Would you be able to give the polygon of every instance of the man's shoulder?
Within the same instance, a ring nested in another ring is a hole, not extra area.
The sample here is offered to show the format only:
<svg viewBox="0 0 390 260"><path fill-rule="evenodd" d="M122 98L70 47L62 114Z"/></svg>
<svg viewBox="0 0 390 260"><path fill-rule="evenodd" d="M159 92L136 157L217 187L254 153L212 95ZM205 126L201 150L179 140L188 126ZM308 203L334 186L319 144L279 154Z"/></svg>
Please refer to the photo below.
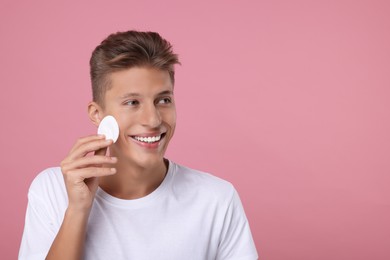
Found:
<svg viewBox="0 0 390 260"><path fill-rule="evenodd" d="M34 179L31 184L29 189L29 193L41 193L39 194L49 193L57 191L63 187L64 187L64 183L61 170L60 167L50 167L40 172Z"/></svg>
<svg viewBox="0 0 390 260"><path fill-rule="evenodd" d="M211 173L191 168L183 165L177 164L175 164L176 169L177 168L176 172L178 175L178 177L184 178L195 182L199 182L200 184L209 185L207 184L231 188L232 184L228 181L221 178Z"/></svg>
<svg viewBox="0 0 390 260"><path fill-rule="evenodd" d="M230 182L219 177L211 173L195 169L185 166L178 164L174 164L175 169L174 178L174 185L182 189L190 191L202 192L203 194L211 196L224 197L231 197L235 191L234 186Z"/></svg>

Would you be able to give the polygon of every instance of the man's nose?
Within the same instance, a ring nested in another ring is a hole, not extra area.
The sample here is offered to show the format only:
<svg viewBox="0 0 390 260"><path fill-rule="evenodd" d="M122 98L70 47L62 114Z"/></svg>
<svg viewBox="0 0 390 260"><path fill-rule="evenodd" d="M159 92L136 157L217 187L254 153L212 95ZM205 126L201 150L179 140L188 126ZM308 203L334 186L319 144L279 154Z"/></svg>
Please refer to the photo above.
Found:
<svg viewBox="0 0 390 260"><path fill-rule="evenodd" d="M155 128L161 125L161 116L160 112L154 104L153 105L149 105L144 107L143 112L141 116L141 119L142 125L146 126L150 128Z"/></svg>

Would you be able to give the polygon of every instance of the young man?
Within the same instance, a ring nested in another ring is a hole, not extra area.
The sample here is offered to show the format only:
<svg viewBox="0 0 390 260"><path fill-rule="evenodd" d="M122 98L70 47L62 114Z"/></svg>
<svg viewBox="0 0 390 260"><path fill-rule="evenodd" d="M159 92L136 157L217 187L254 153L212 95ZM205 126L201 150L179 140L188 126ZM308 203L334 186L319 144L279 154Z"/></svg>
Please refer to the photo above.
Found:
<svg viewBox="0 0 390 260"><path fill-rule="evenodd" d="M88 106L89 118L97 126L106 115L115 116L119 126L119 137L116 144L102 136L93 135L79 139L59 167L45 170L36 177L29 190L25 227L18 259L68 259L115 259L165 259L169 260L210 259L257 259L257 255L247 220L237 193L231 184L214 176L179 165L163 157L175 129L176 119L174 96L174 65L179 63L177 55L173 53L171 45L157 33L130 31L110 35L95 49L90 60L93 100ZM106 148L110 149L107 155L100 153Z"/></svg>

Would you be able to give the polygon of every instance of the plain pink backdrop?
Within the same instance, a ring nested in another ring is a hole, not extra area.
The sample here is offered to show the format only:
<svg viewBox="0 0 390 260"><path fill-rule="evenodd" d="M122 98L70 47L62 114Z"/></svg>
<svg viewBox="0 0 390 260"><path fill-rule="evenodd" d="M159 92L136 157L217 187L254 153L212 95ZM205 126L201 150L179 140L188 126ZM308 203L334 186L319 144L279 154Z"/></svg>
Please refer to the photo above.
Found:
<svg viewBox="0 0 390 260"><path fill-rule="evenodd" d="M390 259L390 51L390 1L174 1L20 1L2 0L0 4L0 40L1 186L1 220L0 245L1 259L16 259L23 228L28 186L35 175L45 168L58 165L78 137L94 133L95 129L87 118L86 105L91 98L88 65L91 50L109 33L131 29L158 31L172 43L183 65L177 68L176 95L178 114L177 132L168 152L168 157L179 163L209 172L232 182L240 193L261 259L278 260L307 260Z"/></svg>

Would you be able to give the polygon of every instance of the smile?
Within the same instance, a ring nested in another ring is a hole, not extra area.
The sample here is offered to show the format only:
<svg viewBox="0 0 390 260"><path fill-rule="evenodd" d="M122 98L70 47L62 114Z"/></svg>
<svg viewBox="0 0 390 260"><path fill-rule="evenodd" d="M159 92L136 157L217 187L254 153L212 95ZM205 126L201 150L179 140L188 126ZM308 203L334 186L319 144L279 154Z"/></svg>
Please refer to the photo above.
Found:
<svg viewBox="0 0 390 260"><path fill-rule="evenodd" d="M166 134L164 133L159 135L153 136L147 136L149 137L143 136L132 136L130 137L140 142L151 144L149 143L155 143L160 141Z"/></svg>

